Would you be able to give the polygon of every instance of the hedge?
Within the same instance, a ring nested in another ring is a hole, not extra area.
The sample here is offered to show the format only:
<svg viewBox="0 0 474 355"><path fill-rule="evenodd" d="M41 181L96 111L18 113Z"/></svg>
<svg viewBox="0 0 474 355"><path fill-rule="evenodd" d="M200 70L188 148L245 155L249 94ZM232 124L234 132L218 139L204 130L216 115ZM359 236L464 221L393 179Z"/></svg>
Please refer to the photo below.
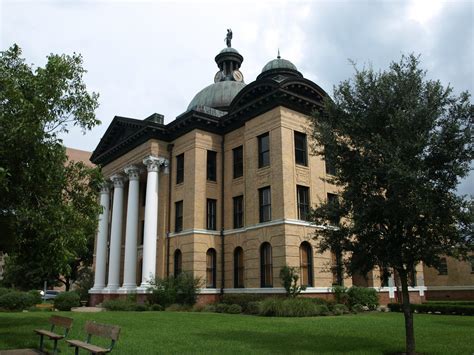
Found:
<svg viewBox="0 0 474 355"><path fill-rule="evenodd" d="M71 292L62 292L57 295L54 299L54 307L60 311L69 311L74 307L79 307L80 305L80 298L79 294L73 291L69 291Z"/></svg>
<svg viewBox="0 0 474 355"><path fill-rule="evenodd" d="M26 292L14 291L10 291L3 294L0 298L0 310L15 311L20 311L29 308L33 306L37 303L37 297L31 293Z"/></svg>
<svg viewBox="0 0 474 355"><path fill-rule="evenodd" d="M474 315L474 305L461 305L439 304L428 304L410 304L411 312L424 313L430 313L450 315ZM396 312L403 312L402 304L396 303L391 303L387 305L391 311Z"/></svg>

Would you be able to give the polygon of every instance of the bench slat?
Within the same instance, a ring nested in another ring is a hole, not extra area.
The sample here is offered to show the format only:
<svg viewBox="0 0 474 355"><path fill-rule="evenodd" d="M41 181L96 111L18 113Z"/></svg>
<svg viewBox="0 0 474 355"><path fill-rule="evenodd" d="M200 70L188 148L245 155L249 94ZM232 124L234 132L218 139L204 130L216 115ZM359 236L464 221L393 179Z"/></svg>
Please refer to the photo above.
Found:
<svg viewBox="0 0 474 355"><path fill-rule="evenodd" d="M41 329L35 329L34 331L35 333L44 335L50 338L51 339L59 339L57 340L64 338L64 335L57 334L53 332Z"/></svg>
<svg viewBox="0 0 474 355"><path fill-rule="evenodd" d="M52 324L66 328L70 328L73 322L73 319L71 318L59 316L55 316L55 315L50 317L49 322Z"/></svg>
<svg viewBox="0 0 474 355"><path fill-rule="evenodd" d="M87 334L90 334L103 337L105 338L109 338L112 340L117 341L119 336L120 331L120 327L111 325L96 323L91 321L87 321L85 325L85 330Z"/></svg>
<svg viewBox="0 0 474 355"><path fill-rule="evenodd" d="M91 344L78 340L66 340L66 342L72 346L82 348L91 352L96 353L105 353L109 352L109 350L105 348L104 348Z"/></svg>

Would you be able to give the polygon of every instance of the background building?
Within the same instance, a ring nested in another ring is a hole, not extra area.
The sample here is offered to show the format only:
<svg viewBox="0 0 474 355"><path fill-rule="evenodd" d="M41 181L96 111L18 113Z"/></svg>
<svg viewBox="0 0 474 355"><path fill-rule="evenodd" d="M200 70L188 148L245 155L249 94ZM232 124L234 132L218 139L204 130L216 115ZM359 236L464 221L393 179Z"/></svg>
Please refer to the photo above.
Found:
<svg viewBox="0 0 474 355"><path fill-rule="evenodd" d="M185 271L203 279L204 287L201 291L201 301L213 300L221 293L283 293L278 273L284 265L299 267L301 283L307 286L305 294L330 298L330 289L334 282L334 257L330 252L318 253L314 236L318 228L305 220L309 206L337 197L338 189L323 180L332 170L321 158L310 154L307 117L315 110L320 110L326 93L318 85L304 77L291 62L279 56L266 64L255 81L245 84L240 68L244 57L229 44L215 58L218 68L213 83L197 93L184 113L165 126L162 115L156 113L142 120L116 116L91 157L91 162L102 165L104 175L112 181L101 190L101 202L105 210L101 213L95 251L95 285L90 291L93 304L128 293L146 294L151 277L164 277ZM383 303L395 297L393 278L384 280L376 270L365 276L344 277L344 286L358 285L378 288ZM423 268L420 264L415 277L417 286L411 288L413 300L418 302L424 295Z"/></svg>

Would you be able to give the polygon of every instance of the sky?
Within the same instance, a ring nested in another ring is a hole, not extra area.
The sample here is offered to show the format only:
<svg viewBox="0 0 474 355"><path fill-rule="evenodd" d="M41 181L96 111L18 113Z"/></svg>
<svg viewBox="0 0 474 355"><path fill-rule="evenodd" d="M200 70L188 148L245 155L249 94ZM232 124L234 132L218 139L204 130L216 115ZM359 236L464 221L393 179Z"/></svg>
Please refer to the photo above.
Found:
<svg viewBox="0 0 474 355"><path fill-rule="evenodd" d="M0 47L3 51L16 42L23 50L23 55L28 63L40 66L45 64L47 55L51 53L62 54L82 53L87 73L84 78L89 90L100 93L100 106L96 113L102 124L85 133L74 127L62 138L66 146L84 150L93 151L115 115L142 119L156 112L164 115L166 124L185 111L196 93L213 82L214 75L218 69L213 57L225 46L226 29L231 28L233 32L232 45L245 57L241 69L246 83L252 82L267 62L275 58L279 49L282 57L293 62L305 77L315 82L331 95L334 86L353 75L354 71L350 59L360 67L370 65L375 69L387 69L391 61L398 61L403 54L420 54L422 68L426 69L430 79L438 79L445 85L451 85L456 93L467 90L474 93L474 0L451 0L447 1L427 0L380 0L276 1L262 0L216 1L48 0L0 0ZM460 184L459 193L474 195L474 172Z"/></svg>

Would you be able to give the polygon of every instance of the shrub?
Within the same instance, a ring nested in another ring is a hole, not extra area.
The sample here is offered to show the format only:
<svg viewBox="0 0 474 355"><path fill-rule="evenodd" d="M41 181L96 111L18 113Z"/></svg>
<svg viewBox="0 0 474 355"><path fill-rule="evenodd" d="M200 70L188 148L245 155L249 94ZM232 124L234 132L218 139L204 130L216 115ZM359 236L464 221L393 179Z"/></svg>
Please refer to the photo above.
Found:
<svg viewBox="0 0 474 355"><path fill-rule="evenodd" d="M41 304L42 302L42 297L39 291L35 290L31 290L27 292L33 297L34 302L35 306L37 304Z"/></svg>
<svg viewBox="0 0 474 355"><path fill-rule="evenodd" d="M8 288L0 287L0 297L3 296L3 295L14 291L14 289Z"/></svg>
<svg viewBox="0 0 474 355"><path fill-rule="evenodd" d="M73 291L70 292L63 292L58 294L54 299L54 307L60 311L70 311L72 307L76 307L80 306L80 295Z"/></svg>
<svg viewBox="0 0 474 355"><path fill-rule="evenodd" d="M202 312L216 312L216 304L208 304L203 307Z"/></svg>
<svg viewBox="0 0 474 355"><path fill-rule="evenodd" d="M172 304L165 309L166 311L175 312L187 312L192 310L192 306L183 304L178 304L174 303L176 304Z"/></svg>
<svg viewBox="0 0 474 355"><path fill-rule="evenodd" d="M458 305L436 304L410 304L411 312L424 313L432 313L450 315L474 315L474 305ZM388 305L389 309L394 312L403 312L402 305L398 303L392 303Z"/></svg>
<svg viewBox="0 0 474 355"><path fill-rule="evenodd" d="M247 314L247 309L250 303L253 303L261 301L266 298L264 297L266 296L259 294L224 294L222 297L221 303L230 304L236 304L242 307L243 312Z"/></svg>
<svg viewBox="0 0 474 355"><path fill-rule="evenodd" d="M340 304L335 304L332 309L332 313L335 315L341 315L349 313L349 310L346 305Z"/></svg>
<svg viewBox="0 0 474 355"><path fill-rule="evenodd" d="M260 310L260 302L259 302L253 301L255 302L248 302L245 309L244 307L243 309L243 313L252 315L256 315L259 314Z"/></svg>
<svg viewBox="0 0 474 355"><path fill-rule="evenodd" d="M138 312L148 311L149 309L150 308L143 304L136 304L134 310Z"/></svg>
<svg viewBox="0 0 474 355"><path fill-rule="evenodd" d="M93 288L94 282L94 274L92 270L88 267L84 267L79 270L79 273L78 278L75 284L75 291L79 294L81 302L82 301L88 301L89 299L89 289Z"/></svg>
<svg viewBox="0 0 474 355"><path fill-rule="evenodd" d="M111 300L107 300L103 302L102 303L102 307L108 310L109 311L131 311L135 310L136 303L133 302L127 299L115 299Z"/></svg>
<svg viewBox="0 0 474 355"><path fill-rule="evenodd" d="M236 304L231 304L233 305L229 305L226 313L233 314L238 314L242 313L242 307L240 305Z"/></svg>
<svg viewBox="0 0 474 355"><path fill-rule="evenodd" d="M317 304L310 299L300 298L281 299L275 298L270 298L260 302L259 315L266 316L296 317L317 316L330 314L328 307L322 304Z"/></svg>
<svg viewBox="0 0 474 355"><path fill-rule="evenodd" d="M348 304L349 297L347 293L347 288L343 286L338 286L336 285L332 287L332 291L334 296L334 299L337 304Z"/></svg>
<svg viewBox="0 0 474 355"><path fill-rule="evenodd" d="M297 268L286 265L281 268L280 273L280 278L283 285L286 291L287 297L295 297L299 295L302 291L306 289L306 286L299 286L298 284L299 274Z"/></svg>
<svg viewBox="0 0 474 355"><path fill-rule="evenodd" d="M10 291L0 296L0 309L11 311L18 311L32 307L36 304L36 300L35 296L31 294L26 292L14 291Z"/></svg>
<svg viewBox="0 0 474 355"><path fill-rule="evenodd" d="M156 278L153 282L150 288L152 292L149 298L149 304L159 304L165 307L175 304L190 305L194 305L196 301L198 292L201 282L200 278L194 278L190 273L182 273L175 277L171 277L163 279Z"/></svg>
<svg viewBox="0 0 474 355"><path fill-rule="evenodd" d="M150 306L150 310L153 311L163 311L164 309L161 305L157 304L153 304Z"/></svg>
<svg viewBox="0 0 474 355"><path fill-rule="evenodd" d="M215 311L218 313L226 313L228 308L230 305L222 303L217 303L215 306Z"/></svg>
<svg viewBox="0 0 474 355"><path fill-rule="evenodd" d="M356 304L360 304L364 306L368 307L369 310L375 310L379 304L378 299L378 295L376 290L372 288L359 287L353 286L347 290L348 300L349 306L351 307Z"/></svg>
<svg viewBox="0 0 474 355"><path fill-rule="evenodd" d="M356 313L361 313L365 311L364 306L360 304L356 304L351 307L351 310Z"/></svg>

